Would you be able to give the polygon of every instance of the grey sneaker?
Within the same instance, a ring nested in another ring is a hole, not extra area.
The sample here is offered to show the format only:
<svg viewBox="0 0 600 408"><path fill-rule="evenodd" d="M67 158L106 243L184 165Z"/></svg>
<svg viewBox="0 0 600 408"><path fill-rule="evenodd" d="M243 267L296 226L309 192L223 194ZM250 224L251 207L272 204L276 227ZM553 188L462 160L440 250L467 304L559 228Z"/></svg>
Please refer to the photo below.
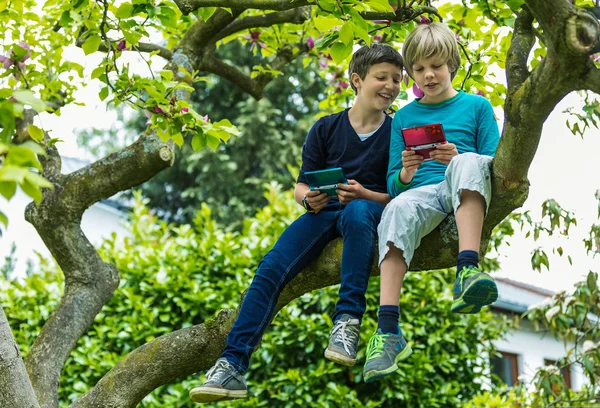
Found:
<svg viewBox="0 0 600 408"><path fill-rule="evenodd" d="M379 328L374 335L370 339L367 350L367 359L364 367L363 374L365 382L372 382L383 376L393 373L398 369L397 363L409 357L412 353L412 349L403 336L401 332L397 335L388 333L384 334Z"/></svg>
<svg viewBox="0 0 600 408"><path fill-rule="evenodd" d="M453 301L451 309L452 312L466 314L473 314L479 312L482 307L494 303L498 297L498 291L497 286L493 278L486 273L480 271L475 267L464 267L459 273L453 287Z"/></svg>
<svg viewBox="0 0 600 408"><path fill-rule="evenodd" d="M203 386L197 387L191 390L189 394L191 399L195 402L201 403L227 400L247 398L247 388L244 376L232 367L225 358L219 358L215 364L207 373L207 379Z"/></svg>
<svg viewBox="0 0 600 408"><path fill-rule="evenodd" d="M324 355L327 359L346 366L353 366L356 362L356 353L359 340L360 326L360 321L352 316L344 313L335 323L331 331L329 343Z"/></svg>

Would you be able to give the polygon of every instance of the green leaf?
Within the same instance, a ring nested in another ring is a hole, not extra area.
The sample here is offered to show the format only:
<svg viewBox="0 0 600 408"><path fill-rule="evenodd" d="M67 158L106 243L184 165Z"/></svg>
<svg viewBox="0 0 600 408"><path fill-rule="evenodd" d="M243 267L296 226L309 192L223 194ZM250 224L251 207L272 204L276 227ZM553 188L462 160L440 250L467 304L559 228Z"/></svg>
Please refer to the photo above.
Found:
<svg viewBox="0 0 600 408"><path fill-rule="evenodd" d="M1 211L0 212L0 223L4 224L5 227L8 227L8 219L6 215Z"/></svg>
<svg viewBox="0 0 600 408"><path fill-rule="evenodd" d="M122 29L122 32L127 42L133 45L137 45L139 41L142 37L142 34L135 31L130 30Z"/></svg>
<svg viewBox="0 0 600 408"><path fill-rule="evenodd" d="M42 101L34 96L33 92L28 90L14 90L12 96L22 103L30 105L33 109L39 112L42 112L46 110L46 104Z"/></svg>
<svg viewBox="0 0 600 408"><path fill-rule="evenodd" d="M206 21L216 12L217 8L215 7L201 7L203 8L199 8L197 13L200 18L204 21Z"/></svg>
<svg viewBox="0 0 600 408"><path fill-rule="evenodd" d="M182 147L184 141L183 137L181 133L177 133L173 135L171 135L171 139L178 145L176 146Z"/></svg>
<svg viewBox="0 0 600 408"><path fill-rule="evenodd" d="M6 198L8 200L9 200L13 197L16 192L17 183L15 182L4 182L0 181L0 194Z"/></svg>
<svg viewBox="0 0 600 408"><path fill-rule="evenodd" d="M213 151L216 151L220 143L220 142L219 138L215 137L210 135L211 132L208 133L206 138L207 144Z"/></svg>
<svg viewBox="0 0 600 408"><path fill-rule="evenodd" d="M25 180L25 175L30 171L27 168L10 165L5 165L0 168L0 181L5 182L12 182L21 183Z"/></svg>
<svg viewBox="0 0 600 408"><path fill-rule="evenodd" d="M109 90L108 86L104 86L99 93L99 97L101 101L103 101L107 98L109 94Z"/></svg>
<svg viewBox="0 0 600 408"><path fill-rule="evenodd" d="M35 186L39 188L50 188L50 189L54 188L54 185L49 181L45 178L36 173L30 172L29 172L25 175L25 179L30 182L33 186Z"/></svg>
<svg viewBox="0 0 600 408"><path fill-rule="evenodd" d="M595 273L591 271L588 273L587 280L587 284L590 289L593 292L597 291L597 277Z"/></svg>
<svg viewBox="0 0 600 408"><path fill-rule="evenodd" d="M319 31L324 32L328 32L335 27L342 25L342 20L338 19L339 18L323 17L317 17L314 21L315 26ZM346 25L347 23L343 24Z"/></svg>
<svg viewBox="0 0 600 408"><path fill-rule="evenodd" d="M120 19L124 19L129 17L132 15L133 9L133 5L130 3L122 3L117 10L115 14L116 17Z"/></svg>
<svg viewBox="0 0 600 408"><path fill-rule="evenodd" d="M353 24L350 22L346 22L342 27L339 32L339 40L345 44L346 45L352 45L354 40L354 35Z"/></svg>
<svg viewBox="0 0 600 408"><path fill-rule="evenodd" d="M200 130L200 132L195 134L192 139L192 140L191 144L194 151L197 151L205 148L207 144L206 138L203 132L203 131Z"/></svg>
<svg viewBox="0 0 600 408"><path fill-rule="evenodd" d="M352 44L347 45L341 42L337 42L331 47L330 52L331 56L336 64L341 64L351 53L353 48Z"/></svg>
<svg viewBox="0 0 600 408"><path fill-rule="evenodd" d="M33 198L35 202L39 204L41 202L42 198L42 193L38 187L33 184L33 183L26 179L20 184L20 185L23 191L32 198Z"/></svg>
<svg viewBox="0 0 600 408"><path fill-rule="evenodd" d="M31 138L40 143L44 140L44 134L43 130L38 127L34 125L30 124L29 126L28 124L28 132Z"/></svg>
<svg viewBox="0 0 600 408"><path fill-rule="evenodd" d="M87 55L91 54L97 51L102 41L101 37L99 35L95 34L88 37L84 43L83 42L82 48L86 56Z"/></svg>

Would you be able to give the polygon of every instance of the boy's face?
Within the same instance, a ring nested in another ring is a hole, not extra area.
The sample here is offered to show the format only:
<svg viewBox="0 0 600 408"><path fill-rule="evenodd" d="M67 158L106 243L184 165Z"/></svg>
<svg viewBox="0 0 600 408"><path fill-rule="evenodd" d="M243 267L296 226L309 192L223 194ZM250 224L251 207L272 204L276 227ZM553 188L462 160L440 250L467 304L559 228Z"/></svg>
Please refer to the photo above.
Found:
<svg viewBox="0 0 600 408"><path fill-rule="evenodd" d="M400 68L393 64L389 63L379 63L371 66L363 80L358 74L353 73L351 79L357 90L357 98L356 103L359 103L368 108L375 110L384 111L388 109L399 94L400 88L400 82L402 78L402 72Z"/></svg>
<svg viewBox="0 0 600 408"><path fill-rule="evenodd" d="M425 59L420 59L415 62L412 67L412 75L418 87L425 93L421 101L423 103L439 103L451 98L457 92L452 88L451 75L447 63L439 58L432 57Z"/></svg>

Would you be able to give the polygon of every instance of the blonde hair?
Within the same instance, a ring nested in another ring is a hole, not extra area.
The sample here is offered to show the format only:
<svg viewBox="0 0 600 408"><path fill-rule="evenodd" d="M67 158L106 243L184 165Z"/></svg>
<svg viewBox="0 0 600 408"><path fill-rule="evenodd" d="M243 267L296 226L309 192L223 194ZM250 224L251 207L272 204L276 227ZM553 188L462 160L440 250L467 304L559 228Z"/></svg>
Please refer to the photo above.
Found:
<svg viewBox="0 0 600 408"><path fill-rule="evenodd" d="M450 30L446 24L438 22L431 22L433 23L419 25L412 31L406 39L402 51L405 68L412 78L412 69L415 62L421 59L438 58L442 59L448 66L451 76L453 80L461 63L460 55L455 34Z"/></svg>

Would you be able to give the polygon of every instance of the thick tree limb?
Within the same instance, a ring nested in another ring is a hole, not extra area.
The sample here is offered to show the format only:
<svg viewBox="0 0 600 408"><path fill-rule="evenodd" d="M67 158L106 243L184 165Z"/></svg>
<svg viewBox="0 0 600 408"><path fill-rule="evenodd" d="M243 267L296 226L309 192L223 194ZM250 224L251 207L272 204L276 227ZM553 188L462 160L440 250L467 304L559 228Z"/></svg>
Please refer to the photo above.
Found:
<svg viewBox="0 0 600 408"><path fill-rule="evenodd" d="M275 77L269 73L263 73L254 78L247 75L240 70L216 58L213 54L208 54L204 58L195 68L201 71L206 71L212 73L230 81L238 86L257 100L262 98L265 86ZM294 59L299 55L306 51L306 44L299 44L295 53L290 47L285 47L279 50L269 65L273 70L280 70L288 63Z"/></svg>
<svg viewBox="0 0 600 408"><path fill-rule="evenodd" d="M310 18L310 7L302 7L304 8L293 9L281 12L272 13L256 16L250 16L242 18L231 23L213 37L209 42L214 43L232 34L248 29L262 27L268 27L279 24L287 23L300 24L306 21Z"/></svg>
<svg viewBox="0 0 600 408"><path fill-rule="evenodd" d="M38 403L19 350L9 326L7 318L1 306L0 307L0 407L5 408L39 408Z"/></svg>
<svg viewBox="0 0 600 408"><path fill-rule="evenodd" d="M232 9L231 13L223 9L219 9L206 21L198 21L189 28L182 39L179 47L189 56L201 56L212 50L203 50L212 38L234 21L243 10L237 9Z"/></svg>
<svg viewBox="0 0 600 408"><path fill-rule="evenodd" d="M172 164L173 152L155 136L143 136L130 146L69 175L54 175L55 190L44 191L44 198L40 204L31 203L26 210L26 219L33 225L65 275L65 290L61 300L36 339L26 359L27 370L41 407L54 408L58 406L58 396L57 391L61 372L65 362L79 339L83 335L105 303L111 299L119 281L119 273L114 265L104 263L95 249L82 232L80 226L82 213L93 203L140 184ZM50 159L49 163L56 171L56 163Z"/></svg>
<svg viewBox="0 0 600 408"><path fill-rule="evenodd" d="M175 2L182 14L186 15L202 7L240 8L243 9L270 10L275 11L283 11L313 4L308 0L175 0Z"/></svg>
<svg viewBox="0 0 600 408"><path fill-rule="evenodd" d="M510 47L507 54L506 67L507 82L509 85L508 92L510 93L522 85L524 81L528 78L529 72L527 64L529 55L535 42L535 35L533 31L533 16L525 9L520 11L516 19Z"/></svg>

